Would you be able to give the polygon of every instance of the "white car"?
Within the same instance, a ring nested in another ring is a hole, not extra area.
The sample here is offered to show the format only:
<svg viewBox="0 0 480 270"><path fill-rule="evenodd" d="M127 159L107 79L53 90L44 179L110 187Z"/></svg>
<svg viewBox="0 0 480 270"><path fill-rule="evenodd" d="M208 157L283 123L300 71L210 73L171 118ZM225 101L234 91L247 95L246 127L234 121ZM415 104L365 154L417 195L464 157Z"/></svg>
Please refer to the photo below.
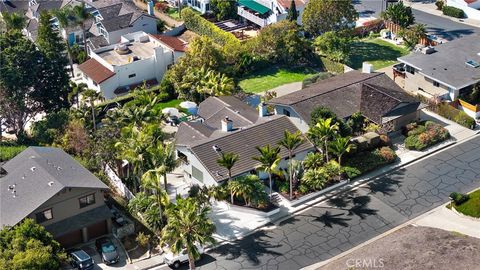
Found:
<svg viewBox="0 0 480 270"><path fill-rule="evenodd" d="M188 261L188 254L186 249L183 249L182 251L177 254L175 254L171 251L166 252L164 256L164 260L167 265L176 269L180 267L182 263L187 263ZM204 252L204 248L200 245L196 244L197 249L201 256Z"/></svg>

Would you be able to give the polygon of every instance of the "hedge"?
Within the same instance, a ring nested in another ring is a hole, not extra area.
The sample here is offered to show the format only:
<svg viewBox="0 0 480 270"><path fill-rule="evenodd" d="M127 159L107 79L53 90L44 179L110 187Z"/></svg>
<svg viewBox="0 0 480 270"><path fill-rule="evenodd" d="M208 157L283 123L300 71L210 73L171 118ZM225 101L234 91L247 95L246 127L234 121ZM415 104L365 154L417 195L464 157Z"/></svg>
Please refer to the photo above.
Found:
<svg viewBox="0 0 480 270"><path fill-rule="evenodd" d="M224 31L212 23L208 21L198 14L194 12L191 8L186 8L181 11L181 17L184 21L186 28L198 34L207 36L220 45L224 46L228 43L241 43L233 34Z"/></svg>
<svg viewBox="0 0 480 270"><path fill-rule="evenodd" d="M21 145L0 145L0 162L2 162L7 161L11 159L27 148L27 146Z"/></svg>
<svg viewBox="0 0 480 270"><path fill-rule="evenodd" d="M344 68L343 64L333 61L325 57L320 57L323 67L325 70L331 73L338 74L344 73Z"/></svg>
<svg viewBox="0 0 480 270"><path fill-rule="evenodd" d="M463 126L472 129L475 127L475 120L467 114L464 112L453 107L446 103L442 103L437 106L436 111L438 114Z"/></svg>
<svg viewBox="0 0 480 270"><path fill-rule="evenodd" d="M457 18L464 18L465 15L463 10L455 7L449 6L444 6L442 10L444 15L445 15Z"/></svg>

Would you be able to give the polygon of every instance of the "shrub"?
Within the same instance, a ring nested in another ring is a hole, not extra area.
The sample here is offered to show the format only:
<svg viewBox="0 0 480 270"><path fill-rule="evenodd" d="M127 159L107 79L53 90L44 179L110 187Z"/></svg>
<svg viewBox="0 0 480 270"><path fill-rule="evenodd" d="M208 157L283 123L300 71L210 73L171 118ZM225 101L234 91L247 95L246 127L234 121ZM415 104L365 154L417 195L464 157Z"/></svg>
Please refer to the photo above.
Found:
<svg viewBox="0 0 480 270"><path fill-rule="evenodd" d="M395 153L391 148L387 147L381 147L380 149L376 149L374 153L380 156L388 163L389 163L393 162L396 158L397 157Z"/></svg>
<svg viewBox="0 0 480 270"><path fill-rule="evenodd" d="M302 194L305 194L309 192L309 188L308 186L304 184L300 184L297 189L298 192Z"/></svg>
<svg viewBox="0 0 480 270"><path fill-rule="evenodd" d="M440 125L436 123L431 121L426 121L423 125L419 125L415 128L409 131L408 132L408 136L405 140L405 147L408 149L422 150L437 143L441 142L449 138L450 136L449 132L445 128Z"/></svg>
<svg viewBox="0 0 480 270"><path fill-rule="evenodd" d="M383 146L391 146L392 144L392 143L389 137L385 134L381 134L380 137L380 144L378 145Z"/></svg>
<svg viewBox="0 0 480 270"><path fill-rule="evenodd" d="M417 127L409 131L408 130L407 136L411 136L418 135L425 132L426 131L426 127L424 126L417 126Z"/></svg>
<svg viewBox="0 0 480 270"><path fill-rule="evenodd" d="M442 10L444 15L445 15L457 18L464 18L465 14L464 14L463 10L455 7L449 6L443 6Z"/></svg>
<svg viewBox="0 0 480 270"><path fill-rule="evenodd" d="M321 72L319 73L314 75L310 77L303 80L302 84L302 88L304 88L310 85L311 84L316 83L320 81L328 78L332 76L333 75L327 72Z"/></svg>
<svg viewBox="0 0 480 270"><path fill-rule="evenodd" d="M344 73L344 68L343 64L333 61L325 57L320 57L322 63L323 69L331 73L338 74Z"/></svg>
<svg viewBox="0 0 480 270"><path fill-rule="evenodd" d="M443 10L444 5L444 1L442 0L437 0L435 3L436 7L437 5L437 10Z"/></svg>
<svg viewBox="0 0 480 270"><path fill-rule="evenodd" d="M0 145L0 162L8 161L9 160L13 158L21 152L27 148L27 146L21 145Z"/></svg>
<svg viewBox="0 0 480 270"><path fill-rule="evenodd" d="M456 192L452 192L449 197L454 201L455 205L459 205L465 202L469 199L469 195L468 194L464 194Z"/></svg>
<svg viewBox="0 0 480 270"><path fill-rule="evenodd" d="M469 116L464 112L453 107L446 103L440 103L436 108L436 112L440 115L461 125L468 128L472 128L473 129L475 125L475 120Z"/></svg>
<svg viewBox="0 0 480 270"><path fill-rule="evenodd" d="M155 9L159 10L157 11L165 12L169 7L167 3L165 2L156 2L155 5Z"/></svg>
<svg viewBox="0 0 480 270"><path fill-rule="evenodd" d="M394 151L388 147L382 147L381 149L377 149L372 151L368 151L360 152L352 156L347 157L345 161L343 169L349 178L352 178L362 174L366 173L386 164L392 163L397 157Z"/></svg>
<svg viewBox="0 0 480 270"><path fill-rule="evenodd" d="M351 179L355 177L360 175L362 173L357 168L346 166L345 165L342 169L344 174L345 173L349 179Z"/></svg>
<svg viewBox="0 0 480 270"><path fill-rule="evenodd" d="M144 247L148 246L149 240L149 236L143 233L144 232L139 232L136 237L136 240L139 246Z"/></svg>
<svg viewBox="0 0 480 270"><path fill-rule="evenodd" d="M184 20L186 28L200 35L204 35L209 37L215 42L223 46L229 43L240 44L239 40L232 34L224 31L212 23L208 21L195 12L190 8L186 8L181 11L181 16Z"/></svg>
<svg viewBox="0 0 480 270"><path fill-rule="evenodd" d="M287 181L283 182L279 185L279 192L284 193L289 193L289 182Z"/></svg>

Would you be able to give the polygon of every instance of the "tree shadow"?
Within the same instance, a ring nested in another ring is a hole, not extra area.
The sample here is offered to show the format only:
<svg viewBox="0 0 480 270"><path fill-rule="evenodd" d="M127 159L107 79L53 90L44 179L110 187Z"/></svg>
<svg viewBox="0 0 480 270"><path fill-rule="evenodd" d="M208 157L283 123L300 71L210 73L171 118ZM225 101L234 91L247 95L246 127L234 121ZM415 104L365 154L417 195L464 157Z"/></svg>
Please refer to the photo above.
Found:
<svg viewBox="0 0 480 270"><path fill-rule="evenodd" d="M363 62L368 61L379 61L377 60L386 61L397 61L397 58L402 56L402 48L395 49L386 45L382 45L371 42L360 41L353 44L351 50L351 55L349 59L349 66L355 69L361 68Z"/></svg>
<svg viewBox="0 0 480 270"><path fill-rule="evenodd" d="M260 263L259 257L267 254L277 256L283 255L281 253L271 250L282 246L279 244L273 244L269 241L272 237L268 236L265 231L258 231L253 234L247 237L237 241L230 243L225 244L209 252L218 256L224 256L228 260L234 260L244 255L248 261L256 265Z"/></svg>
<svg viewBox="0 0 480 270"><path fill-rule="evenodd" d="M200 267L206 265L207 265L217 260L213 257L207 254L203 254L200 259L201 260L196 261L195 264L196 267ZM188 262L184 262L179 268L176 269L187 270L189 269L189 265ZM168 266L169 268L174 269L176 268L173 268Z"/></svg>
<svg viewBox="0 0 480 270"><path fill-rule="evenodd" d="M406 169L402 168L380 178L374 180L366 184L366 187L362 187L368 190L368 194L372 194L381 193L385 195L389 196L396 192L401 185L401 181L397 178L403 177Z"/></svg>
<svg viewBox="0 0 480 270"><path fill-rule="evenodd" d="M333 225L338 225L344 227L348 227L349 225L348 221L352 220L351 219L341 217L345 215L345 213L335 214L331 214L330 211L326 211L324 214L318 217L314 217L314 219L313 220L324 224L325 227L333 228Z"/></svg>
<svg viewBox="0 0 480 270"><path fill-rule="evenodd" d="M473 34L476 32L472 29L463 29L447 30L444 28L435 27L431 27L427 26L426 29L427 33L430 35L438 36L443 38L449 41L454 40L454 39Z"/></svg>

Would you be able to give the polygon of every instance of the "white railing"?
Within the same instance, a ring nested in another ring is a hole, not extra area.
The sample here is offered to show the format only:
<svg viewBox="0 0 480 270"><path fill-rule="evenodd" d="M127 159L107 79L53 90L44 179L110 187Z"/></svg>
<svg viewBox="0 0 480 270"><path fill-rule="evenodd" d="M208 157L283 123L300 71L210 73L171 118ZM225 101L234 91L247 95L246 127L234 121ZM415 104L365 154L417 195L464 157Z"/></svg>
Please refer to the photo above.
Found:
<svg viewBox="0 0 480 270"><path fill-rule="evenodd" d="M237 14L242 17L260 26L261 27L265 27L267 24L266 19L261 18L251 13L241 6L239 6L237 10Z"/></svg>
<svg viewBox="0 0 480 270"><path fill-rule="evenodd" d="M106 165L104 171L108 178L110 183L115 189L118 193L128 200L130 200L134 198L135 197L131 191L125 185L109 165Z"/></svg>

